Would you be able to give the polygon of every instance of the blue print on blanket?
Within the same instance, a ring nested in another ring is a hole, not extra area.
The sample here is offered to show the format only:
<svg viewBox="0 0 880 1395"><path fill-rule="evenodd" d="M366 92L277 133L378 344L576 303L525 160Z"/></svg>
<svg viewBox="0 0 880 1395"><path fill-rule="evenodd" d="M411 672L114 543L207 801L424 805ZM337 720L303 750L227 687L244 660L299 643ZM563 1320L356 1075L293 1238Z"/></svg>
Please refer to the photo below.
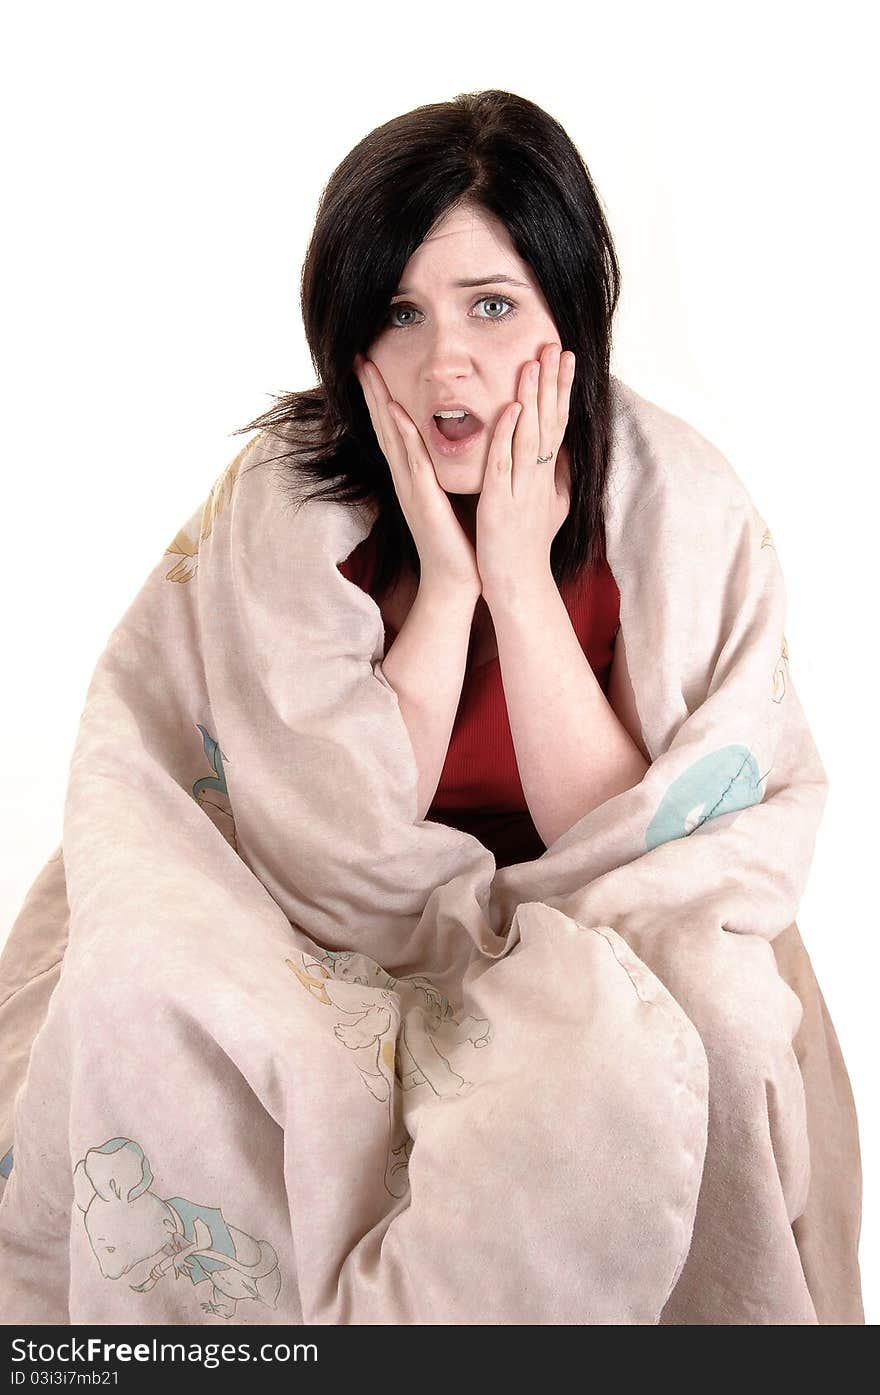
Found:
<svg viewBox="0 0 880 1395"><path fill-rule="evenodd" d="M220 1209L177 1196L163 1199L152 1190L153 1176L148 1159L139 1145L129 1138L117 1137L87 1151L77 1163L73 1175L75 1198L93 1251L105 1278L116 1279L140 1265L151 1265L144 1281L128 1285L136 1292L147 1292L168 1274L188 1277L194 1285L207 1279L212 1285L211 1297L200 1304L205 1311L226 1318L234 1317L238 1301L250 1298L275 1309L282 1282L276 1252L267 1241L260 1241L227 1223Z"/></svg>
<svg viewBox="0 0 880 1395"><path fill-rule="evenodd" d="M0 1161L0 1174L7 1179L11 1173L13 1166L13 1150L12 1146Z"/></svg>
<svg viewBox="0 0 880 1395"><path fill-rule="evenodd" d="M687 767L668 788L647 829L646 848L650 850L666 842L686 836L710 819L760 803L762 798L761 779L756 759L750 750L743 745L733 744L706 755Z"/></svg>
<svg viewBox="0 0 880 1395"><path fill-rule="evenodd" d="M238 852L237 840L224 762L228 757L222 752L219 744L203 724L195 723L201 735L204 754L215 776L204 776L196 780L191 787L192 794L233 849Z"/></svg>

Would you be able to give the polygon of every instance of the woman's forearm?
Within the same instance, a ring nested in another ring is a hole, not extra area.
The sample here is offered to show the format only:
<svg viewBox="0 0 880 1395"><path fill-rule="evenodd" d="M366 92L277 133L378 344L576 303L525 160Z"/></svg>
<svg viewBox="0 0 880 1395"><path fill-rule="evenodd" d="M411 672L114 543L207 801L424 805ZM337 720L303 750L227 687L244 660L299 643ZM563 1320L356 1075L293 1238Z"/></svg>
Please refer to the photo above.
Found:
<svg viewBox="0 0 880 1395"><path fill-rule="evenodd" d="M502 681L521 783L534 824L547 847L595 807L639 783L650 766L612 708L582 648L552 574L548 574L513 602L488 598L498 644Z"/></svg>
<svg viewBox="0 0 880 1395"><path fill-rule="evenodd" d="M423 820L433 800L442 774L463 685L470 632L478 595L424 582L423 578L412 606L398 634L381 663L382 673L397 695L400 708L414 751L418 772L418 818Z"/></svg>

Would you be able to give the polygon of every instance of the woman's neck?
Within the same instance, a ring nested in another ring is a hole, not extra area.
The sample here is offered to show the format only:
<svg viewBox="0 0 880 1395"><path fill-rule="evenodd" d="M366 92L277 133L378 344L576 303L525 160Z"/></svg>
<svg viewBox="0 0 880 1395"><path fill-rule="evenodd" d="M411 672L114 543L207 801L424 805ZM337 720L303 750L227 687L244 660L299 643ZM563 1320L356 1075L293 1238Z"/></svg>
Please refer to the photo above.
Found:
<svg viewBox="0 0 880 1395"><path fill-rule="evenodd" d="M476 511L479 500L479 494L463 495L450 493L449 498L455 514L472 544L476 547Z"/></svg>

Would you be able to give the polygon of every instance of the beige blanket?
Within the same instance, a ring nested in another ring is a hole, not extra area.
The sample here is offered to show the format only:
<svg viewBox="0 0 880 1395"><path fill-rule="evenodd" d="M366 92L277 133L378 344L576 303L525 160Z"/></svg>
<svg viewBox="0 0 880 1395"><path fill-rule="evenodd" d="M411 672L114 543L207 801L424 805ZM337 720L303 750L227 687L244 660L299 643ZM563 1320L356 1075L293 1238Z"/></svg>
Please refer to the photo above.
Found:
<svg viewBox="0 0 880 1395"><path fill-rule="evenodd" d="M861 1178L855 1107L836 1037L795 924L827 792L826 776L792 683L784 632L785 588L770 532L730 464L699 432L613 379L616 409L606 522L608 560L620 591L621 634L651 766L640 784L591 811L535 861L501 869L473 836L417 817L417 766L395 693L382 675L383 625L376 603L335 568L368 533L376 514L323 502L288 508L267 434L237 454L157 565L110 638L91 681L71 762L61 845L33 885L0 960L2 1000L0 1312L7 1323L774 1324L863 1323L858 1266Z"/></svg>

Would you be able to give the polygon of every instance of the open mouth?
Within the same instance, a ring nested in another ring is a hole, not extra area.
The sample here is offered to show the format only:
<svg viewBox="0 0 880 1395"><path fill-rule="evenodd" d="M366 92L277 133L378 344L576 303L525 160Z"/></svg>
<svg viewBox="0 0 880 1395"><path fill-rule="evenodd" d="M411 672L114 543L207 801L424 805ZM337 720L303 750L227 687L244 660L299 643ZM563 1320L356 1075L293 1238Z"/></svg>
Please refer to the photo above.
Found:
<svg viewBox="0 0 880 1395"><path fill-rule="evenodd" d="M456 441L464 439L478 430L481 424L479 420L470 413L464 413L459 416L437 415L433 417L439 431L447 440Z"/></svg>
<svg viewBox="0 0 880 1395"><path fill-rule="evenodd" d="M461 417L432 417L430 424L431 443L441 454L454 455L468 448L477 441L484 429L482 421L473 414L469 413Z"/></svg>

